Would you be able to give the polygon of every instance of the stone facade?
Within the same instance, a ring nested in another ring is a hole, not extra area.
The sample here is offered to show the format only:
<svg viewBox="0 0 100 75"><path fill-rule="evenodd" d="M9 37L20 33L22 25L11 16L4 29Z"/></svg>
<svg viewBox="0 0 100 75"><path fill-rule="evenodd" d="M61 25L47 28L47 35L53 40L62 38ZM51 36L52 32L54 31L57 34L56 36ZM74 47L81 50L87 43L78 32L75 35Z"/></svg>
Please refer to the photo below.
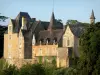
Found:
<svg viewBox="0 0 100 75"><path fill-rule="evenodd" d="M53 12L51 18L50 22L38 21L35 20L37 19L33 19L27 14L29 13L24 12L20 12L16 18L17 19L11 19L9 24L8 25L8 29L4 35L4 59L6 59L7 60L9 64L14 64L19 67L20 67L24 64L28 63L32 63L33 64L39 62L41 58L41 62L44 63L45 61L51 63L55 59L57 68L58 67L69 67L71 61L69 57L72 57L72 52L74 52L74 56L77 57L79 57L78 47L79 45L79 35L83 33L82 30L84 28L79 25L81 24L72 26L69 25L64 27L62 23L56 21L54 14Z"/></svg>
<svg viewBox="0 0 100 75"><path fill-rule="evenodd" d="M79 57L78 49L79 43L79 38L74 35L71 30L69 26L67 26L65 30L65 32L63 36L63 47L72 47L74 52L75 56Z"/></svg>

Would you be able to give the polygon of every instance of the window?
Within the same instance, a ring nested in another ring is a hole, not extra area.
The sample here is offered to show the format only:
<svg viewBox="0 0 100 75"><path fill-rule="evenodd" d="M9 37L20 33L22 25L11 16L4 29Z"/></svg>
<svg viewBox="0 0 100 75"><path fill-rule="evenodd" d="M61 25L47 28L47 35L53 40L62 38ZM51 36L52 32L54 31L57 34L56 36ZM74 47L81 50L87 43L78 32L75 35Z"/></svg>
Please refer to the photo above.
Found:
<svg viewBox="0 0 100 75"><path fill-rule="evenodd" d="M47 40L46 44L49 44L50 40L50 38L47 38Z"/></svg>
<svg viewBox="0 0 100 75"><path fill-rule="evenodd" d="M11 39L11 35L9 35L9 39Z"/></svg>
<svg viewBox="0 0 100 75"><path fill-rule="evenodd" d="M12 29L11 25L10 27L9 25L9 31L13 30Z"/></svg>
<svg viewBox="0 0 100 75"><path fill-rule="evenodd" d="M42 54L42 49L40 47L39 52L40 57Z"/></svg>
<svg viewBox="0 0 100 75"><path fill-rule="evenodd" d="M67 46L69 46L69 38L67 41Z"/></svg>
<svg viewBox="0 0 100 75"><path fill-rule="evenodd" d="M44 39L41 38L40 41L40 45L44 43Z"/></svg>
<svg viewBox="0 0 100 75"><path fill-rule="evenodd" d="M56 44L57 42L57 38L55 37L53 41L53 44Z"/></svg>

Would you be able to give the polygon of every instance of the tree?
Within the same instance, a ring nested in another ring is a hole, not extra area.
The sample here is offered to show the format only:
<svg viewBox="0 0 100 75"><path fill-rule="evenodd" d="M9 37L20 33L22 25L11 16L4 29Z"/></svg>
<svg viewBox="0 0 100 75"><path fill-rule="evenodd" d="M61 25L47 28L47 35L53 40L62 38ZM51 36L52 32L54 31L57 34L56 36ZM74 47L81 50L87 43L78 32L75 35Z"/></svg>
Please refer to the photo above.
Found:
<svg viewBox="0 0 100 75"><path fill-rule="evenodd" d="M2 75L18 75L19 72L18 71L17 67L14 65L9 65L8 67L2 70Z"/></svg>
<svg viewBox="0 0 100 75"><path fill-rule="evenodd" d="M62 20L60 19L56 19L57 22L61 22L62 24Z"/></svg>
<svg viewBox="0 0 100 75"><path fill-rule="evenodd" d="M3 55L3 51L4 49L3 50L4 44L4 34L7 29L7 27L5 26L0 26L0 59Z"/></svg>
<svg viewBox="0 0 100 75"><path fill-rule="evenodd" d="M78 21L76 20L67 20L66 25L72 25L78 23Z"/></svg>
<svg viewBox="0 0 100 75"><path fill-rule="evenodd" d="M0 21L4 21L9 18L5 16L2 16L0 15ZM1 13L0 13L1 14Z"/></svg>
<svg viewBox="0 0 100 75"><path fill-rule="evenodd" d="M0 26L0 59L3 55L3 51L4 43L4 34L7 29L7 27L5 26ZM4 21L9 17L2 16L0 14L0 21Z"/></svg>
<svg viewBox="0 0 100 75"><path fill-rule="evenodd" d="M24 65L21 67L18 75L45 75L45 71L44 67L40 64L28 64Z"/></svg>
<svg viewBox="0 0 100 75"><path fill-rule="evenodd" d="M78 66L77 66L80 71L79 72L80 75L99 75L100 73L100 50L99 52L100 48L100 22L97 23L93 25L90 25L90 28L89 26L81 37L80 40L80 49L82 54L81 55Z"/></svg>

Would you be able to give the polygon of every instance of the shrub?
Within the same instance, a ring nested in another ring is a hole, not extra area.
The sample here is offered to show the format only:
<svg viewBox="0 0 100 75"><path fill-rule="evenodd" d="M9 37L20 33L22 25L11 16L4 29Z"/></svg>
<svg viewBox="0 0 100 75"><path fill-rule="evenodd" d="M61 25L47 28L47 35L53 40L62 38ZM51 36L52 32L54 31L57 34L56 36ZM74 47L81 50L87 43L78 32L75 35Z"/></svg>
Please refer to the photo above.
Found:
<svg viewBox="0 0 100 75"><path fill-rule="evenodd" d="M8 67L3 70L2 71L2 75L18 75L18 70L16 66L14 65L9 65L9 67Z"/></svg>
<svg viewBox="0 0 100 75"><path fill-rule="evenodd" d="M40 64L26 64L28 65L23 65L20 69L19 75L45 75L45 71L43 66Z"/></svg>

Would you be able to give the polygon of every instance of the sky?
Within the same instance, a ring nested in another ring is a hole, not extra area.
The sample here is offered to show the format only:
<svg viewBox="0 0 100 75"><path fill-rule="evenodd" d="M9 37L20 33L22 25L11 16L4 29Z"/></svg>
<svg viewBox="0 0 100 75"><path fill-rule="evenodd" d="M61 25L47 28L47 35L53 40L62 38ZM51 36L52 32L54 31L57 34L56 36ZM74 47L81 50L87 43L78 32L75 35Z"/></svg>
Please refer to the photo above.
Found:
<svg viewBox="0 0 100 75"><path fill-rule="evenodd" d="M36 18L37 20L46 21L50 21L51 15L53 10L54 12L56 20L57 19L61 19L64 24L65 24L67 20L71 19L73 20L77 20L81 22L88 22L89 24L90 20L91 19L89 19L93 8L96 19L96 22L100 21L100 0L54 0L54 3L53 0L0 0L0 13L1 13L0 15L2 15L12 18L10 19L15 19L19 12L28 12L28 13L31 17L32 18ZM9 22L9 20L8 20L4 23L3 21L3 24L7 25ZM1 21L0 23L2 23Z"/></svg>

